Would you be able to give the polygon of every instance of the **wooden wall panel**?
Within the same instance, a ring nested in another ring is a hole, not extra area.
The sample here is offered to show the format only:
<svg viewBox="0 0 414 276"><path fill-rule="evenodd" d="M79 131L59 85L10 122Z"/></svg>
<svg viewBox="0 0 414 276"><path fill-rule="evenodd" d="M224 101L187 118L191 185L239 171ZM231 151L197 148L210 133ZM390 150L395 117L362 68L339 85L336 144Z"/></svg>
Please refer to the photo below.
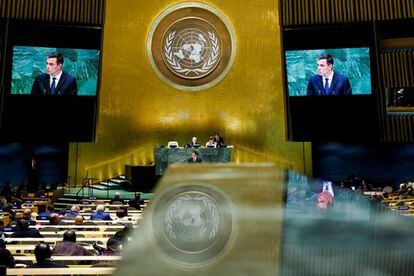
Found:
<svg viewBox="0 0 414 276"><path fill-rule="evenodd" d="M414 76L413 72L414 54L414 49L389 49L381 51L380 58L382 78L380 86L385 88L402 87L414 87ZM378 94L379 100L380 117L384 118L381 122L383 130L382 133L382 140L386 142L414 142L414 129L412 125L414 122L414 115L409 113L385 113L385 108L386 96L383 89L380 89Z"/></svg>
<svg viewBox="0 0 414 276"><path fill-rule="evenodd" d="M281 14L282 26L288 26L314 24L333 24L349 22L359 22L375 20L390 20L414 18L414 1L410 0L281 0Z"/></svg>
<svg viewBox="0 0 414 276"><path fill-rule="evenodd" d="M105 0L0 0L0 15L2 18L21 19L25 20L46 21L64 23L90 25L96 25L101 26L103 23L103 16Z"/></svg>

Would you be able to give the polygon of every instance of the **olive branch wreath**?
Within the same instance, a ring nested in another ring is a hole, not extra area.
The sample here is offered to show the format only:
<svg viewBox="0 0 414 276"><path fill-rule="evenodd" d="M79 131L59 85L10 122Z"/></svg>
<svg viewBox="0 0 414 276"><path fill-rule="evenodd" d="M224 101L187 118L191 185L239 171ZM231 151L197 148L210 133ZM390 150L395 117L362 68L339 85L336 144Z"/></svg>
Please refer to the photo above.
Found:
<svg viewBox="0 0 414 276"><path fill-rule="evenodd" d="M172 31L166 38L164 48L164 53L167 61L174 71L188 75L189 73L193 73L197 75L204 73L210 70L216 63L218 59L219 55L219 46L218 39L214 33L208 32L209 37L213 46L211 55L201 68L191 69L183 68L180 63L176 60L172 51L172 43L176 35L176 31Z"/></svg>

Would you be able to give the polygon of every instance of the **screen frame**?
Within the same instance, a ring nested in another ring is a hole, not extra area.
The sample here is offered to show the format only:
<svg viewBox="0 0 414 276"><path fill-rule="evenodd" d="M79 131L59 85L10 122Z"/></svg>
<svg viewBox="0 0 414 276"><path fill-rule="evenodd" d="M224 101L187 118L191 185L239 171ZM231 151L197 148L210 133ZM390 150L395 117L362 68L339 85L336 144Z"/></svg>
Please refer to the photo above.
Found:
<svg viewBox="0 0 414 276"><path fill-rule="evenodd" d="M69 25L63 25L16 20L9 23L8 37L6 45L6 50L4 64L5 69L3 82L4 92L6 96L16 96L21 94L13 94L11 90L13 59L13 50L15 46L37 47L58 48L74 49L97 50L100 52L99 57L99 66L97 74L97 86L96 95L92 96L80 96L83 97L98 97L99 95L101 81L102 53L101 45L102 43L102 28L98 27ZM26 94L23 96L34 96Z"/></svg>
<svg viewBox="0 0 414 276"><path fill-rule="evenodd" d="M287 140L299 142L317 141L326 142L348 142L379 141L378 104L379 73L378 68L378 44L375 25L372 21L351 24L337 25L318 25L281 28L282 36L282 46L281 57L282 63L283 91L285 99L286 128ZM285 51L294 50L310 50L340 48L358 48L365 47L370 49L371 94L323 96L289 96L286 67ZM323 40L327 34L331 35L329 41ZM330 114L327 118L325 114Z"/></svg>
<svg viewBox="0 0 414 276"><path fill-rule="evenodd" d="M282 58L283 70L284 88L286 97L305 97L303 96L290 96L288 90L287 71L286 52L296 50L296 51L313 50L363 48L369 48L371 84L371 90L369 94L349 95L355 97L370 95L376 95L378 85L378 81L377 77L378 73L377 66L377 46L374 27L369 23L357 23L359 24L345 25L339 25L325 26L321 25L315 26L310 26L294 28L285 28L283 31L283 45ZM322 41L328 33L330 37L330 41L328 42ZM306 43L303 42L305 39Z"/></svg>

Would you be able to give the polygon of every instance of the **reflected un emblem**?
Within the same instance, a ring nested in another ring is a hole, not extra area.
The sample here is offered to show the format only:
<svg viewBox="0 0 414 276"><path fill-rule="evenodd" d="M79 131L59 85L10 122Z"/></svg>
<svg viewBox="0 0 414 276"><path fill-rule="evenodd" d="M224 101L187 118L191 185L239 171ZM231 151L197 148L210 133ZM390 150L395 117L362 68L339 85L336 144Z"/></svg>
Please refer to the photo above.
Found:
<svg viewBox="0 0 414 276"><path fill-rule="evenodd" d="M179 31L172 31L167 33L164 40L164 60L169 69L174 73L184 78L200 78L210 73L218 65L220 58L220 44L219 37L215 30L203 30L196 28L186 28Z"/></svg>
<svg viewBox="0 0 414 276"><path fill-rule="evenodd" d="M148 35L147 46L147 53L152 67L159 78L168 84L176 88L184 90L193 91L205 89L214 85L224 78L230 69L234 60L236 48L234 33L229 22L221 12L214 8L205 4L196 2L185 2L173 6L162 12L157 18L153 24Z"/></svg>
<svg viewBox="0 0 414 276"><path fill-rule="evenodd" d="M179 196L172 200L166 208L164 228L167 234L169 241L174 244L178 240L180 243L189 241L194 242L207 242L215 238L218 232L219 226L219 219L218 204L212 199L202 194L192 192Z"/></svg>
<svg viewBox="0 0 414 276"><path fill-rule="evenodd" d="M209 186L193 184L189 184L165 190L165 191L158 201L154 203L154 210L152 218L152 225L154 240L161 252L173 263L184 266L201 266L207 264L221 256L230 243L233 231L233 209L229 200L222 192L215 188Z"/></svg>

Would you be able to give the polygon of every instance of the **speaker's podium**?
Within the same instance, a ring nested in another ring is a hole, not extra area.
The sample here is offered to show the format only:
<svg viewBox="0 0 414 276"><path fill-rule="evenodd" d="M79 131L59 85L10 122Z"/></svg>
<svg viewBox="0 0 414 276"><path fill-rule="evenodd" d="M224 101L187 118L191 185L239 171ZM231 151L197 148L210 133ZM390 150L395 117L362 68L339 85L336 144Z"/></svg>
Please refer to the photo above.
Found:
<svg viewBox="0 0 414 276"><path fill-rule="evenodd" d="M136 191L147 192L151 192L155 185L158 179L155 174L155 166L151 165L125 165L125 176L130 182L130 186L131 190Z"/></svg>

